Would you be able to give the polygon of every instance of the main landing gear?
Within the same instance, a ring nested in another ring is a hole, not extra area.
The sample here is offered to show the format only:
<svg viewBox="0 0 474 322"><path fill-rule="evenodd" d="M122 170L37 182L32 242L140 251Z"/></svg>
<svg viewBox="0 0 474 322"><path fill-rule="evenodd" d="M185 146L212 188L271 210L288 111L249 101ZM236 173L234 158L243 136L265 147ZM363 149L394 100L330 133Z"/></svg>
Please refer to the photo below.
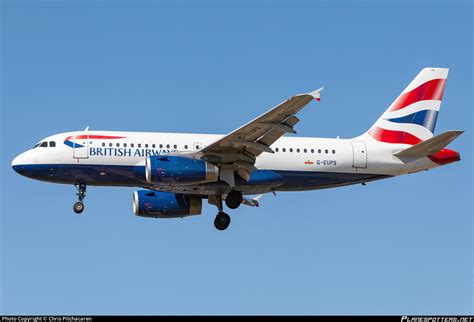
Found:
<svg viewBox="0 0 474 322"><path fill-rule="evenodd" d="M215 218L214 223L215 228L222 231L223 230L227 229L231 221L230 216L227 214L223 212L223 207L222 196L220 195L212 195L208 197L208 199L209 203L215 205L218 209L218 213Z"/></svg>
<svg viewBox="0 0 474 322"><path fill-rule="evenodd" d="M76 214L80 214L82 213L84 209L84 205L83 201L86 195L86 184L83 182L82 182L78 184L75 184L75 186L78 192L75 194L79 197L78 198L79 201L74 204L73 209Z"/></svg>
<svg viewBox="0 0 474 322"><path fill-rule="evenodd" d="M230 224L231 220L230 216L223 212L223 203L222 196L218 195L216 196L209 196L209 203L215 205L218 209L218 213L215 218L214 223L215 228L222 231L227 229ZM235 209L239 207L243 200L242 192L233 190L226 196L225 202L227 207L231 209Z"/></svg>
<svg viewBox="0 0 474 322"><path fill-rule="evenodd" d="M231 221L231 219L229 215L223 212L219 212L216 216L214 223L215 228L222 231L227 229Z"/></svg>
<svg viewBox="0 0 474 322"><path fill-rule="evenodd" d="M241 192L240 191L232 190L232 191L228 193L225 200L227 207L231 209L235 209L239 207L243 200L243 197Z"/></svg>

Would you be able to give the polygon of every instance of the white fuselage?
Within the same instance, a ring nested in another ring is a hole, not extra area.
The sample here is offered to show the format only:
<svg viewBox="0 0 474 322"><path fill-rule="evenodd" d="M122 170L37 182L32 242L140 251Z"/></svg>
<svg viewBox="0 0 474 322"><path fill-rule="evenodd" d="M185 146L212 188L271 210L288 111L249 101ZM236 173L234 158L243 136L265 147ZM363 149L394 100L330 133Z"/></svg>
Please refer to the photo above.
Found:
<svg viewBox="0 0 474 322"><path fill-rule="evenodd" d="M61 183L75 183L81 180L87 181L91 185L114 186L135 186L177 192L189 192L190 186L155 186L146 183L142 170L145 165L145 159L152 155L184 155L194 153L223 137L222 135L204 134L125 132L105 131L83 131L63 133L51 136L41 141L39 146L27 151L20 155L13 161L13 165L24 166L24 175L40 180ZM255 165L259 171L275 171L284 177L278 184L249 184L247 188L245 182L238 183L245 194L260 193L275 190L311 190L364 182L428 169L439 165L427 158L418 159L405 163L392 155L408 146L399 144L387 144L375 141L369 136L365 135L354 139L340 139L293 137L282 137L271 146L275 153L263 153L257 157ZM212 194L218 191L225 191L225 184L196 184L192 188L196 194Z"/></svg>

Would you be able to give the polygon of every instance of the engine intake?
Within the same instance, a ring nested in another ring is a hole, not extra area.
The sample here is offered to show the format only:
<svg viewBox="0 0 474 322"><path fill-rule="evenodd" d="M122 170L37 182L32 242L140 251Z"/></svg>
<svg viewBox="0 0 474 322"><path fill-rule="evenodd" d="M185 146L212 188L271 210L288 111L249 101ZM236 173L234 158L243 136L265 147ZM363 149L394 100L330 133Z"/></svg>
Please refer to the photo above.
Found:
<svg viewBox="0 0 474 322"><path fill-rule="evenodd" d="M218 181L219 168L216 166L205 161L192 159L191 158L176 156L151 156L146 159L145 165L146 171L146 181L149 183L184 183L213 182Z"/></svg>
<svg viewBox="0 0 474 322"><path fill-rule="evenodd" d="M202 200L203 199L182 194L177 194L169 192L163 192L147 190L141 190L133 192L133 210L135 215L143 217L162 218L170 218L183 217L201 214L202 208Z"/></svg>

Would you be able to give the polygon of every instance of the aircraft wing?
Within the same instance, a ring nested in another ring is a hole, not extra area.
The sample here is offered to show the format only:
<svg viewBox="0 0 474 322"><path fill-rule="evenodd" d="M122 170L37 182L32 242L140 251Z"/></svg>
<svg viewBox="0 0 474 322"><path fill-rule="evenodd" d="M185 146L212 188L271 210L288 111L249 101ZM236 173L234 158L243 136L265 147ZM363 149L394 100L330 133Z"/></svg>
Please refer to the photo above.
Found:
<svg viewBox="0 0 474 322"><path fill-rule="evenodd" d="M205 160L212 163L220 164L222 170L222 165L232 166L234 171L247 181L251 172L255 170L254 164L257 156L264 152L274 153L270 146L286 133L296 133L294 126L300 121L295 115L313 99L320 100L320 92L324 89L321 88L310 93L293 96L267 112L239 128L217 141L205 147L197 152L202 155L201 159ZM227 182L232 186L226 178L220 178Z"/></svg>

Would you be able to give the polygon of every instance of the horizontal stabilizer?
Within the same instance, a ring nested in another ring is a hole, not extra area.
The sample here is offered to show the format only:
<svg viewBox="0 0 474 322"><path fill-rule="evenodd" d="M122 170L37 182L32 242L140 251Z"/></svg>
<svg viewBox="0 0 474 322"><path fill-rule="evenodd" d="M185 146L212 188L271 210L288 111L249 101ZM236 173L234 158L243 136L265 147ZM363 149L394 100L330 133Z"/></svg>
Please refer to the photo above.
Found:
<svg viewBox="0 0 474 322"><path fill-rule="evenodd" d="M417 158L422 157L431 156L435 154L441 150L463 133L465 131L448 131L427 140L421 142L415 145L400 152L395 154L398 158Z"/></svg>

